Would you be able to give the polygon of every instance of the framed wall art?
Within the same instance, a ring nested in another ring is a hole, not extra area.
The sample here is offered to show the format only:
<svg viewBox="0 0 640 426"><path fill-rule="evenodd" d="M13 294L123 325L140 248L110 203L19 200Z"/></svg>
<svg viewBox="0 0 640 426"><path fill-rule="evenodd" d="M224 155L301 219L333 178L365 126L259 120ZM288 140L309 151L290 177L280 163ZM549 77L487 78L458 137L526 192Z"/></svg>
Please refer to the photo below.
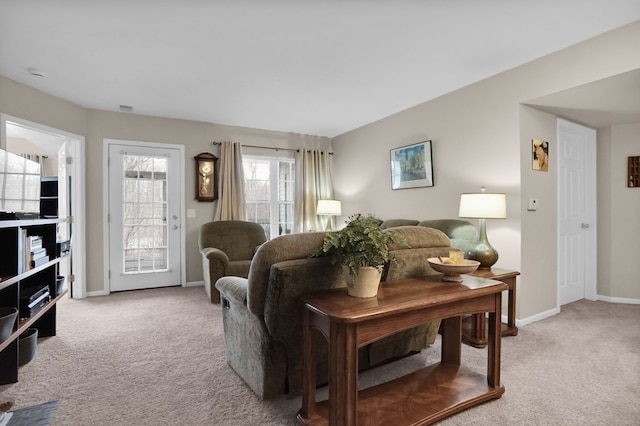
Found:
<svg viewBox="0 0 640 426"><path fill-rule="evenodd" d="M215 155L208 153L201 153L194 157L196 164L196 199L200 201L206 201L211 202L217 199L217 195L216 168L217 157Z"/></svg>
<svg viewBox="0 0 640 426"><path fill-rule="evenodd" d="M548 171L549 159L549 142L541 140L532 139L532 166L533 170Z"/></svg>
<svg viewBox="0 0 640 426"><path fill-rule="evenodd" d="M390 150L391 168L391 182L393 190L420 187L430 187L434 186L432 159L432 140L422 142Z"/></svg>

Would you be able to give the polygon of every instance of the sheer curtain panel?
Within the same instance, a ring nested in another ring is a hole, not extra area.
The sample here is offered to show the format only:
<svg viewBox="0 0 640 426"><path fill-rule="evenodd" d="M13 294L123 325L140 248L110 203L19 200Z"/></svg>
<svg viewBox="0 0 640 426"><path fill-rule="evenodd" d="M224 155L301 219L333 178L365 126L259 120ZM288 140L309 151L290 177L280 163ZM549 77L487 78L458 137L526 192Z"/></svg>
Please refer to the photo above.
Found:
<svg viewBox="0 0 640 426"><path fill-rule="evenodd" d="M327 218L319 218L317 214L317 204L319 199L333 199L333 189L331 155L327 152L321 151L310 151L301 149L296 155L296 185L295 208L295 232L304 232L319 231L324 229L323 221ZM332 226L332 230L335 219L331 216Z"/></svg>
<svg viewBox="0 0 640 426"><path fill-rule="evenodd" d="M220 170L218 191L219 197L216 210L214 216L214 221L231 220L246 220L244 176L241 144L237 142L221 142L220 165Z"/></svg>

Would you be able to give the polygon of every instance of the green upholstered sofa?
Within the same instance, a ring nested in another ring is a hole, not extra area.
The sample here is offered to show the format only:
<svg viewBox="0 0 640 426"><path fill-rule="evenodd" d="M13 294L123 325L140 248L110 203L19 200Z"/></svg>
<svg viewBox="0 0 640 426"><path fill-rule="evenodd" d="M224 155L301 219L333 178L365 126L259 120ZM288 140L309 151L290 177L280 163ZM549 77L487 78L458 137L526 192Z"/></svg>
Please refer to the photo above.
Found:
<svg viewBox="0 0 640 426"><path fill-rule="evenodd" d="M298 299L301 294L332 288L345 287L350 278L346 269L337 264L332 264L329 257L310 257L322 244L325 232L282 235L261 245L252 260L248 277L221 277L214 286L221 292L227 362L260 398L268 399L283 393L296 394L302 390L302 306ZM391 247L396 260L387 265L384 280L435 274L426 261L427 257L448 255L451 246L448 237L440 231L431 228L414 226L389 229L385 232L402 233L410 247L397 243ZM439 325L438 321L395 334L361 349L359 355L359 368L363 369L425 349L434 342ZM317 367L318 383L326 382L327 362L319 361ZM326 360L326 342L318 335L319 360Z"/></svg>

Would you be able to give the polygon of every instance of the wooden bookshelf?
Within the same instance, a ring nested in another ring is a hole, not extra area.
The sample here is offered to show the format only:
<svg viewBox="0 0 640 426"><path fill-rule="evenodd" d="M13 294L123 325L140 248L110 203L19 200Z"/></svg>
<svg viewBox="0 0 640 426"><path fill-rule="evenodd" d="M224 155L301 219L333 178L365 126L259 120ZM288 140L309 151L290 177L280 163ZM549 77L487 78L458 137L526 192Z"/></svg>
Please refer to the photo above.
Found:
<svg viewBox="0 0 640 426"><path fill-rule="evenodd" d="M61 259L57 254L56 236L58 223L66 222L66 219L35 219L33 220L12 220L0 221L0 280L0 306L20 308L20 296L29 289L47 286L49 291L50 300L38 311L27 317L21 314L15 324L13 332L8 339L0 342L0 384L14 383L18 381L19 336L29 328L37 328L39 337L54 336L56 332L56 304L66 294L66 290L58 287L57 274L57 266ZM30 255L24 247L28 237L41 237L42 247L46 249L48 260L42 265L35 267L31 266Z"/></svg>

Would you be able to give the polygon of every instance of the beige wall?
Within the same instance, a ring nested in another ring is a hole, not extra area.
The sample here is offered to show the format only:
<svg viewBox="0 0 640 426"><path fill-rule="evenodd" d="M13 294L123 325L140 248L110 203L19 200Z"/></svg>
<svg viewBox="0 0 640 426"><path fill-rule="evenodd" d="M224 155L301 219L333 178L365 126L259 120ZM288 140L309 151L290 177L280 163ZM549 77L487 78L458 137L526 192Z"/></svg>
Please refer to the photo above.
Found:
<svg viewBox="0 0 640 426"><path fill-rule="evenodd" d="M640 251L640 188L627 188L627 157L632 156L640 156L640 123L616 125L598 132L598 224L599 257L598 270L598 294L614 299L640 299L640 287L637 280L640 275L640 263L637 258Z"/></svg>
<svg viewBox="0 0 640 426"><path fill-rule="evenodd" d="M557 308L557 166L557 117L526 106L520 107L521 172L523 192L520 207L522 215L522 226L523 258L521 270L522 274L521 282L528 285L520 285L517 303L519 318L528 318L542 312L552 311ZM548 172L533 170L531 149L532 139L540 139L549 142L549 168ZM529 197L538 199L537 211L527 211Z"/></svg>
<svg viewBox="0 0 640 426"><path fill-rule="evenodd" d="M334 138L336 181L336 197L343 200L343 212L345 216L355 212L369 212L385 219L402 217L419 219L456 217L460 193L475 191L483 184L489 191L506 192L508 202L508 220L487 222L489 240L501 255L496 267L520 270L523 274L519 279L518 318L526 321L545 316L557 310L556 245L556 167L552 144L551 168L548 173L532 172L530 146L532 138L556 141L556 117L520 106L526 101L639 68L640 21L472 85ZM426 140L433 140L435 187L392 191L389 179L389 149ZM541 204L536 213L526 211L527 197L538 197Z"/></svg>
<svg viewBox="0 0 640 426"><path fill-rule="evenodd" d="M55 128L74 134L85 135L87 130L87 110L77 105L16 82L7 78L0 76L0 112L19 118Z"/></svg>

